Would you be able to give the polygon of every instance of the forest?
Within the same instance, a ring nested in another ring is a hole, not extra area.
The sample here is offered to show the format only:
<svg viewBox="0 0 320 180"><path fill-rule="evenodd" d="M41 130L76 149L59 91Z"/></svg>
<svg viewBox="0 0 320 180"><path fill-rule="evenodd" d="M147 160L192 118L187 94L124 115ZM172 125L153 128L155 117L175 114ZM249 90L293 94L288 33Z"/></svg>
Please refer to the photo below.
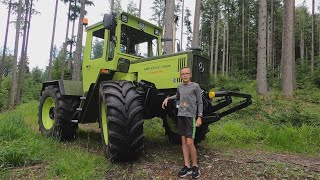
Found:
<svg viewBox="0 0 320 180"><path fill-rule="evenodd" d="M198 48L210 59L210 81L214 91L225 90L245 92L252 95L252 105L211 125L206 139L200 146L200 160L204 163L203 177L208 179L231 178L260 178L264 179L279 178L315 179L320 178L319 160L320 150L320 3L314 0L304 0L297 4L292 0L195 0L194 10L185 6L190 2L186 0L142 0L136 1L128 0L127 7L122 7L121 0L108 0L110 11L119 15L123 10L139 17L144 9L144 3L151 3L150 16L144 19L164 29L163 38L176 39L177 43L163 42L163 50L168 54ZM37 179L50 178L57 179L112 178L123 179L138 178L147 179L175 177L175 169L170 169L170 163L176 168L180 167L177 163L181 160L179 147L170 145L164 137L160 120L147 121L144 126L151 126L154 131L146 129L146 144L150 149L142 160L133 163L113 165L103 159L100 134L96 132L100 128L93 126L81 126L75 141L59 143L43 138L38 131L37 122L38 105L43 82L57 79L72 80L81 80L81 65L84 47L82 43L84 37L82 19L87 15L86 7L95 7L95 0L53 0L47 3L56 8L52 18L52 35L50 45L48 65L43 69L39 67L29 68L30 61L28 47L33 45L28 33L32 30L32 17L41 15L37 5L38 0L0 0L7 10L7 19L1 18L2 22L6 24L6 31L1 31L6 39L0 44L0 179L33 178ZM65 16L67 23L65 27L56 27L56 18L59 11L58 2L69 8ZM65 29L64 44L55 44L55 28ZM101 54L104 45L96 40L93 45L93 56ZM8 32L15 32L14 47L7 47ZM175 154L167 160L160 150L163 146L166 153ZM156 170L161 164L157 163L165 163L161 170ZM10 24L14 24L15 29L10 29ZM165 173L159 171L169 169ZM312 6L306 5L310 1Z"/></svg>

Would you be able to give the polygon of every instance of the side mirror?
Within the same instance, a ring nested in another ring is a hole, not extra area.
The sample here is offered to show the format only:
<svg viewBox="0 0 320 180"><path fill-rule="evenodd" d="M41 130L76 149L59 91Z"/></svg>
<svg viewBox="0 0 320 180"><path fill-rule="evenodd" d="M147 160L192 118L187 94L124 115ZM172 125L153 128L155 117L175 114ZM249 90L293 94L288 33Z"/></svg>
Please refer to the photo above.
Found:
<svg viewBox="0 0 320 180"><path fill-rule="evenodd" d="M104 28L110 30L114 29L115 28L114 24L115 26L114 20L115 22L115 18L114 14L104 14L103 22L104 24Z"/></svg>

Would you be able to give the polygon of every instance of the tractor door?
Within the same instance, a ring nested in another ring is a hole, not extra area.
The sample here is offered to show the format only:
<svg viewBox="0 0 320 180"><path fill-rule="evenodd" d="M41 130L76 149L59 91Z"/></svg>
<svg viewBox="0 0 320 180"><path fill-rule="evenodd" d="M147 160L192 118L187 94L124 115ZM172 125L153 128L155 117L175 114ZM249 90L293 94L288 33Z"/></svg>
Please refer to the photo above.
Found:
<svg viewBox="0 0 320 180"><path fill-rule="evenodd" d="M96 82L100 69L113 69L111 60L113 59L108 58L108 56L113 55L114 50L114 46L111 45L114 43L109 42L109 30L104 29L103 26L98 26L98 27L88 30L87 34L86 43L86 47L84 53L84 58L82 66L83 84L83 89L84 93L88 91L91 84Z"/></svg>

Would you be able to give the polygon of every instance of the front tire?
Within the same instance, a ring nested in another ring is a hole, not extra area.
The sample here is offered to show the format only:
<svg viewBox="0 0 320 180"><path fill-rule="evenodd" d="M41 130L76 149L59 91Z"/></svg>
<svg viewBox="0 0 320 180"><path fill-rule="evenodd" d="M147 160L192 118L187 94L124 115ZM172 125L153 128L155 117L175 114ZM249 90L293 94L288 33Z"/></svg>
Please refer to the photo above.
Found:
<svg viewBox="0 0 320 180"><path fill-rule="evenodd" d="M143 151L144 145L143 122L143 110L135 86L130 81L105 81L100 84L100 115L99 120L101 128L102 141L106 156L112 160L110 161L126 160L135 159Z"/></svg>
<svg viewBox="0 0 320 180"><path fill-rule="evenodd" d="M47 137L53 137L59 140L69 140L75 137L76 130L78 129L78 124L71 122L73 116L76 111L76 109L79 105L79 100L75 97L63 97L60 92L58 87L53 85L45 87L45 89L41 95L39 109L38 119L39 129L40 132Z"/></svg>

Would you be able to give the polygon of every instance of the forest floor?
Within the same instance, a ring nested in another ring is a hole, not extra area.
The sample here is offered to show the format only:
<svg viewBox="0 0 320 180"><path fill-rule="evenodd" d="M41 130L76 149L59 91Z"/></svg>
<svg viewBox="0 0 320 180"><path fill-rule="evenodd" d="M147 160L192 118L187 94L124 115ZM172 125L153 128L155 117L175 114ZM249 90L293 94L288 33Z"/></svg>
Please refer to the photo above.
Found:
<svg viewBox="0 0 320 180"><path fill-rule="evenodd" d="M209 148L204 141L197 146L199 163L201 175L200 179L320 179L320 157L288 153L284 153L247 149L239 149L229 148L225 149L217 147L215 148ZM102 179L179 179L177 173L183 165L181 146L170 144L165 136L159 134L158 136L146 138L145 143L145 150L142 156L137 160L130 162L111 163L106 159L105 161L107 165ZM89 152L93 156L104 156L99 128L94 125L82 125L77 139L71 142L65 142L60 145L68 149L78 149ZM9 179L46 179L50 166L47 162L24 167L16 167L9 170ZM64 179L59 176L53 179ZM185 179L192 179L188 175Z"/></svg>

